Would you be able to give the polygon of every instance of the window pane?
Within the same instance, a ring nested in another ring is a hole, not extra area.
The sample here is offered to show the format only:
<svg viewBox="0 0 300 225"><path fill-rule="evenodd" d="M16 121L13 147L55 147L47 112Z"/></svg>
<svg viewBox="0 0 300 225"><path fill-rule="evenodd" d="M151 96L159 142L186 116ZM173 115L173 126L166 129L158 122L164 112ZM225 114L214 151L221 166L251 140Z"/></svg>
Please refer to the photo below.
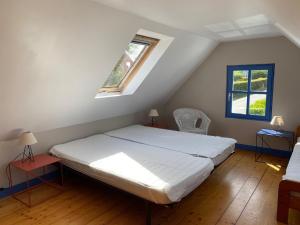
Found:
<svg viewBox="0 0 300 225"><path fill-rule="evenodd" d="M134 42L130 42L125 52L130 58L134 63L140 55L147 46L147 44Z"/></svg>
<svg viewBox="0 0 300 225"><path fill-rule="evenodd" d="M248 70L236 70L234 71L233 72L233 90L238 91L247 91L248 89Z"/></svg>
<svg viewBox="0 0 300 225"><path fill-rule="evenodd" d="M130 43L129 43L127 48L125 52L113 70L111 74L107 80L104 85L104 87L118 87L127 74L133 67L148 46L149 45L142 43L132 42Z"/></svg>
<svg viewBox="0 0 300 225"><path fill-rule="evenodd" d="M267 92L267 84L268 74L268 70L251 70L251 90L254 91Z"/></svg>
<svg viewBox="0 0 300 225"><path fill-rule="evenodd" d="M232 113L241 114L246 114L247 112L247 94L245 93L232 93Z"/></svg>
<svg viewBox="0 0 300 225"><path fill-rule="evenodd" d="M250 102L249 113L250 115L265 116L266 112L266 95L264 94L251 94L250 97Z"/></svg>

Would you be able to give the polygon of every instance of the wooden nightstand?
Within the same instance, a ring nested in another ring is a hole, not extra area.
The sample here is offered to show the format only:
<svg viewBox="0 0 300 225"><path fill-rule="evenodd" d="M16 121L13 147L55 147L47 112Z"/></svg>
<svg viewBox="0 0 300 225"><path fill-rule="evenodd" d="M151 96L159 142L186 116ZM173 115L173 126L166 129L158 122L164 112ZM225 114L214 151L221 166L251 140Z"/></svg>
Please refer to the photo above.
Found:
<svg viewBox="0 0 300 225"><path fill-rule="evenodd" d="M26 189L20 192L14 193L13 192L12 197L29 207L32 207L31 190L40 185L41 184L46 184L61 191L64 189L62 188L63 182L63 167L61 163L61 159L58 158L47 154L42 154L34 156L34 161L27 160L23 162L22 160L13 161L9 163L8 168L9 172L8 177L9 175L9 185L11 192L12 190L13 185L12 174L12 168L14 168L25 173L26 175ZM42 175L38 175L33 172L36 170L41 169L43 170L43 174L44 176L48 166L53 165L55 164L59 164L60 170L61 181L61 185L56 184L47 180L42 177ZM18 194L24 193L25 192L29 193L28 194L28 200L27 202L17 197ZM40 182L36 185L32 185L29 181L33 179L38 179ZM46 198L43 202L47 200Z"/></svg>

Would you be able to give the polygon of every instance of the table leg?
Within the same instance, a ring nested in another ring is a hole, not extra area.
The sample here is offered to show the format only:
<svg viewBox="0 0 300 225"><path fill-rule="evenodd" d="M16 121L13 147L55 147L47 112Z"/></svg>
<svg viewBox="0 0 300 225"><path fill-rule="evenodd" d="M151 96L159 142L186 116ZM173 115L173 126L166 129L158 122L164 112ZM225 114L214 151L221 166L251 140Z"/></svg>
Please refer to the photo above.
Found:
<svg viewBox="0 0 300 225"><path fill-rule="evenodd" d="M256 145L255 158L255 162L262 162L260 161L259 160L262 154L258 143L258 139L260 139L261 143L261 146L263 146L263 136L259 135L256 135Z"/></svg>
<svg viewBox="0 0 300 225"><path fill-rule="evenodd" d="M296 138L295 134L294 136L293 134L293 145L295 145L297 141Z"/></svg>
<svg viewBox="0 0 300 225"><path fill-rule="evenodd" d="M289 150L292 151L293 150L293 146L295 142L295 139L293 138L295 138L293 134L292 138L289 139Z"/></svg>
<svg viewBox="0 0 300 225"><path fill-rule="evenodd" d="M264 140L263 135L256 135L256 147L255 158L255 162L264 163L265 163L265 161L261 161L260 159L263 154L262 150L260 149L263 149L264 144ZM259 146L258 139L260 139L261 145L262 146Z"/></svg>
<svg viewBox="0 0 300 225"><path fill-rule="evenodd" d="M292 149L295 143L295 136L293 134L292 141Z"/></svg>
<svg viewBox="0 0 300 225"><path fill-rule="evenodd" d="M31 207L32 206L31 201L31 197L30 182L30 178L29 180L30 176L26 171L26 181L28 193L28 206Z"/></svg>
<svg viewBox="0 0 300 225"><path fill-rule="evenodd" d="M11 164L8 165L9 175L9 186L11 193L12 191L13 182L12 179L11 166Z"/></svg>
<svg viewBox="0 0 300 225"><path fill-rule="evenodd" d="M256 133L256 145L255 158L256 163L257 162L257 158L258 146L258 136Z"/></svg>
<svg viewBox="0 0 300 225"><path fill-rule="evenodd" d="M60 164L60 168L61 180L61 185L63 186L64 181L63 168L63 164L62 163L58 163Z"/></svg>
<svg viewBox="0 0 300 225"><path fill-rule="evenodd" d="M263 154L264 142L264 135L262 135L261 138L261 147L260 156L259 156L260 158ZM266 162L264 161L259 161L264 163Z"/></svg>

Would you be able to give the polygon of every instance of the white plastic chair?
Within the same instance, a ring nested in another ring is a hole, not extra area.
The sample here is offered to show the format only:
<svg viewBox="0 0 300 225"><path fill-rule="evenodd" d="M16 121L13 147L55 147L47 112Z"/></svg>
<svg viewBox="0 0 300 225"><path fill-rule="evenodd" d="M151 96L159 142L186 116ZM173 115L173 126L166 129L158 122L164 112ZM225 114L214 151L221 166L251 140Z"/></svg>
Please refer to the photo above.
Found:
<svg viewBox="0 0 300 225"><path fill-rule="evenodd" d="M179 108L174 111L173 114L174 117L176 122L179 129L179 131L187 132L196 133L207 135L209 126L211 121L206 114L199 110L190 108ZM199 119L201 120L201 123L199 127L196 127Z"/></svg>

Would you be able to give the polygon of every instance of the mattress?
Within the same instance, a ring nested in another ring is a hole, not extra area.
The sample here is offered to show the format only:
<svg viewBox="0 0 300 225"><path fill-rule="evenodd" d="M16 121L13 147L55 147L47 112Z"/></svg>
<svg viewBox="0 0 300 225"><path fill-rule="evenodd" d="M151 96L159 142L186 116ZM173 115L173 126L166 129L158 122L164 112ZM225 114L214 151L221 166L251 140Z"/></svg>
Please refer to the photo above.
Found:
<svg viewBox="0 0 300 225"><path fill-rule="evenodd" d="M99 180L103 182L158 204L168 204L179 201L191 192L203 182L210 174L214 166L210 159L192 157L181 153L166 151L164 149L128 141L101 134L52 147L50 153L62 159L64 164L76 170Z"/></svg>
<svg viewBox="0 0 300 225"><path fill-rule="evenodd" d="M212 159L215 165L219 164L227 158L230 154L234 152L236 140L229 138L220 137L197 134L163 129L148 127L140 125L133 125L127 127L115 130L105 133L106 135L149 145L187 154L199 157L204 157Z"/></svg>
<svg viewBox="0 0 300 225"><path fill-rule="evenodd" d="M293 181L300 182L300 146L300 142L299 139L295 146L292 154L290 159L286 170L286 174L283 177L284 180L289 180Z"/></svg>

